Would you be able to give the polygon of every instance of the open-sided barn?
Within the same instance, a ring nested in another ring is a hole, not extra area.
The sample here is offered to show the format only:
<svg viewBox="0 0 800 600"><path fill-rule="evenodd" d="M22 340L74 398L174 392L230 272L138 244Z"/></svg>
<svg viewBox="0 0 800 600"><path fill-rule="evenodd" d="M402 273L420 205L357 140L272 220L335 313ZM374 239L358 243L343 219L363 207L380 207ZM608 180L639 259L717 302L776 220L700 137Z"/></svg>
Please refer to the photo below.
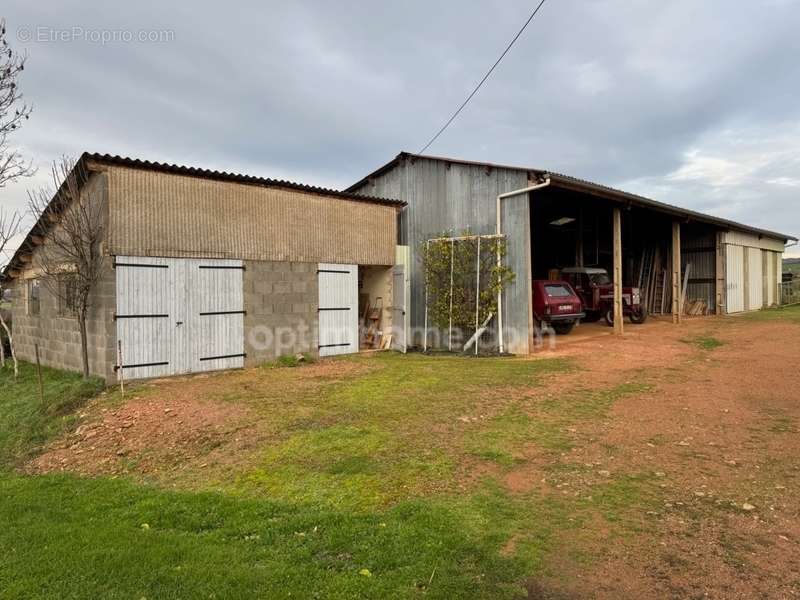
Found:
<svg viewBox="0 0 800 600"><path fill-rule="evenodd" d="M552 269L590 265L605 268L618 285L638 286L648 292L652 310L682 318L678 300L683 298L682 284L686 278L686 302L695 302L706 313L730 314L780 304L781 259L786 242L796 238L673 206L575 178L541 170L403 153L347 189L375 197L396 197L407 201L399 226L401 242L409 247L411 278L410 323L417 336L410 342L421 346L425 306L425 289L421 263L413 258L422 243L447 231L506 235L508 250L506 260L518 277L504 294L500 313L505 350L520 353L533 352L532 279L546 279Z"/></svg>

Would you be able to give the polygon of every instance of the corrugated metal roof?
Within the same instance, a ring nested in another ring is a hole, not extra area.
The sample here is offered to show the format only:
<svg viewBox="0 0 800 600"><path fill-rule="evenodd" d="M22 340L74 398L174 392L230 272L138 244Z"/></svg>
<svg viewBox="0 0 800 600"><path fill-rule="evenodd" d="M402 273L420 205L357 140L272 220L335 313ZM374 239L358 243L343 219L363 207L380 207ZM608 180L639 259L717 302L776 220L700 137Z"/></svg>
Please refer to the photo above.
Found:
<svg viewBox="0 0 800 600"><path fill-rule="evenodd" d="M223 172L174 164L162 163L114 155L93 153L85 153L81 156L80 161L92 161L138 169L143 169L222 181L228 181L256 185L297 190L338 198L364 202L392 205L400 207L406 204L403 200L380 198L360 195L346 191L337 190L288 181L235 173Z"/></svg>
<svg viewBox="0 0 800 600"><path fill-rule="evenodd" d="M89 162L119 166L136 169L141 169L194 177L268 187L295 190L337 199L342 199L365 203L385 205L400 208L406 205L405 201L395 199L379 198L283 180L279 180L235 173L222 172L186 166L148 161L115 155L84 152L73 167L83 173L87 173ZM28 233L0 275L0 279L5 279L18 262L21 255L31 252L33 246L31 237L50 226L40 217Z"/></svg>
<svg viewBox="0 0 800 600"><path fill-rule="evenodd" d="M350 193L367 183L372 179L392 169L403 160L411 160L424 159L471 166L477 166L489 169L504 169L534 173L540 177L550 176L551 185L604 197L612 200L641 206L676 216L715 225L727 229L733 229L752 233L762 236L777 238L785 241L792 240L797 241L796 237L786 234L759 228L669 204L571 176L541 169L467 160L445 157L401 152L393 159L346 189Z"/></svg>

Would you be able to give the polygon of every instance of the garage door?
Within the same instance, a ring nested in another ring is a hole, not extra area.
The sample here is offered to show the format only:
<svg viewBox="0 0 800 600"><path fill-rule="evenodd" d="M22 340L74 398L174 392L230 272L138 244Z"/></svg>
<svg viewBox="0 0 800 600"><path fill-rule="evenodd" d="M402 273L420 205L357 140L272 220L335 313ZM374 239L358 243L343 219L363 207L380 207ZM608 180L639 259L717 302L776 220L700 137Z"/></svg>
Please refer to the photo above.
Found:
<svg viewBox="0 0 800 600"><path fill-rule="evenodd" d="M116 329L122 352L122 366L126 378L144 378L230 368L242 367L244 360L243 325L243 266L241 261L118 256L115 261L116 277Z"/></svg>
<svg viewBox="0 0 800 600"><path fill-rule="evenodd" d="M358 265L349 265L320 263L318 267L319 307L319 355L327 356L358 352Z"/></svg>

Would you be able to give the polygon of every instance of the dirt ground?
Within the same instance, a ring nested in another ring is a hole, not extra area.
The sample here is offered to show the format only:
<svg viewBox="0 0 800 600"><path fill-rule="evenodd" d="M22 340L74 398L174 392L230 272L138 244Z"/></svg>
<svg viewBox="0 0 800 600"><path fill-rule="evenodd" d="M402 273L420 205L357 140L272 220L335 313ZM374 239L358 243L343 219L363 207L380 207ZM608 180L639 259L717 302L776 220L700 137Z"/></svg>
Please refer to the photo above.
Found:
<svg viewBox="0 0 800 600"><path fill-rule="evenodd" d="M800 326L790 323L708 318L688 320L679 328L659 321L642 328L627 327L625 340L586 333L560 345L557 353L579 357L590 377L608 384L630 377L633 369L654 383L655 392L623 398L613 405L608 419L576 431L579 441L566 461L600 466L600 472L652 472L661 482L661 503L641 515L641 531L622 536L562 540L565 548L578 545L595 557L589 564L560 559L552 563L554 576L530 582L531 598L790 598L800 596L800 503L797 499L800 470L798 367L800 363ZM564 486L577 493L586 482L581 474L549 481L554 490ZM710 350L698 349L688 342L712 338L723 344Z"/></svg>
<svg viewBox="0 0 800 600"><path fill-rule="evenodd" d="M590 495L596 482L623 474L647 474L655 491L638 503L639 510L625 516L632 525L621 529L598 519L597 526L558 534L555 552L545 559L544 574L528 581L529 598L792 598L800 596L800 454L798 378L800 359L800 324L792 321L688 317L679 328L664 320L651 319L645 326L627 325L624 338L615 338L604 324L581 325L572 335L560 338L555 349L542 350L533 357L567 357L580 369L553 377L549 383L530 391L534 399L581 389L606 388L634 383L646 384L648 390L621 396L602 419L588 419L567 428L572 448L558 456L530 443L522 459L507 471L492 463L468 463L475 469L464 485L472 485L483 476L497 477L510 494L536 493L582 497ZM246 405L220 401L233 378L246 389L251 372L168 381L158 394L149 393L111 408L103 398L86 408L83 424L28 465L28 472L68 470L90 475L134 472L157 477L160 469L200 469L227 456L252 451L265 432L254 433L254 415ZM363 369L363 365L325 362L305 367L303 385L314 386L317 379L336 377L341 370ZM502 549L504 554L514 554L515 538ZM279 389L270 401L286 401Z"/></svg>

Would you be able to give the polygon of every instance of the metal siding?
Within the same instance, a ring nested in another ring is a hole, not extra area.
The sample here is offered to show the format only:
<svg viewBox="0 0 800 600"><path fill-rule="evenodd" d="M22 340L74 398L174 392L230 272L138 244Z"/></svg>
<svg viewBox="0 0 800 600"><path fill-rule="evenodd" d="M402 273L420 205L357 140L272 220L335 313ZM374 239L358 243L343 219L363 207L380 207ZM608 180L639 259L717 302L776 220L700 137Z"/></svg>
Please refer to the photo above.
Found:
<svg viewBox="0 0 800 600"><path fill-rule="evenodd" d="M730 314L744 311L744 251L743 247L729 244L725 244L725 261L726 267L725 271L726 279L726 313Z"/></svg>
<svg viewBox="0 0 800 600"><path fill-rule="evenodd" d="M687 266L691 263L691 269L689 273L689 281L686 291L687 302L693 300L702 299L706 301L710 313L714 313L716 301L716 236L714 232L702 235L698 235L681 239L682 273L686 273ZM693 282L694 279L709 280L705 282Z"/></svg>
<svg viewBox="0 0 800 600"><path fill-rule="evenodd" d="M507 253L505 263L515 272L516 278L506 289L503 296L503 328L505 348L509 353L526 354L531 351L530 344L529 302L531 293L530 286L530 205L528 193L520 196L503 199L501 206L501 215L503 231L507 236Z"/></svg>
<svg viewBox="0 0 800 600"><path fill-rule="evenodd" d="M752 310L763 308L763 292L762 261L761 250L756 248L747 248L746 251L748 263L749 295L748 309Z"/></svg>
<svg viewBox="0 0 800 600"><path fill-rule="evenodd" d="M353 353L358 352L359 337L358 326L358 265L320 263L318 267L319 295L319 356L328 356Z"/></svg>
<svg viewBox="0 0 800 600"><path fill-rule="evenodd" d="M723 232L723 243L756 248L779 252L783 253L785 243L783 239L772 238L736 231Z"/></svg>
<svg viewBox="0 0 800 600"><path fill-rule="evenodd" d="M371 196L401 198L409 204L406 210L407 237L411 255L411 270L410 327L415 333L408 343L421 346L424 321L424 274L418 251L421 244L445 231L461 232L468 228L473 233L490 234L496 231L496 196L502 193L528 186L527 173L521 170L498 168L489 169L479 165L468 165L421 158L416 160L404 160L394 168L371 179L356 191ZM508 311L516 313L517 307L509 306ZM517 277L527 277L527 273L516 273ZM494 320L490 325L490 331L496 327ZM447 335L440 336L440 340L446 341Z"/></svg>
<svg viewBox="0 0 800 600"><path fill-rule="evenodd" d="M396 240L397 208L331 197L308 192L210 180L195 177L118 167L109 167L109 253L120 255L232 258L240 259L309 262L337 262L357 264L393 265Z"/></svg>

